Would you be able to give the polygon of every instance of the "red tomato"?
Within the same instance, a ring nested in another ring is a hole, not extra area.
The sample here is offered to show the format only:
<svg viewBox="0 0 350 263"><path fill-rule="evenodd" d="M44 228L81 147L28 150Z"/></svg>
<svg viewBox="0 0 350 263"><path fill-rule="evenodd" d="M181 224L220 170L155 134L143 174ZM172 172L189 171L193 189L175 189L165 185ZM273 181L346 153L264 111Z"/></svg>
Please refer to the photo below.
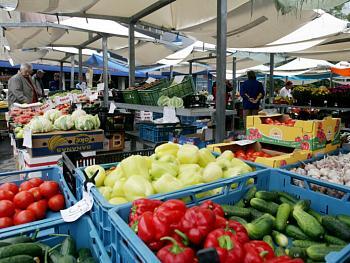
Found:
<svg viewBox="0 0 350 263"><path fill-rule="evenodd" d="M15 212L15 207L12 201L6 200L1 200L0 203L0 217L12 217Z"/></svg>
<svg viewBox="0 0 350 263"><path fill-rule="evenodd" d="M38 177L34 178L33 178L28 181L35 187L37 187L41 185L41 184L45 181L40 178L36 178Z"/></svg>
<svg viewBox="0 0 350 263"><path fill-rule="evenodd" d="M0 188L2 190L6 190L10 191L15 194L17 194L19 190L17 185L14 183L5 183L1 185Z"/></svg>
<svg viewBox="0 0 350 263"><path fill-rule="evenodd" d="M13 221L14 225L16 225L28 223L34 221L35 221L35 213L32 211L28 210L24 210L20 212L13 217Z"/></svg>
<svg viewBox="0 0 350 263"><path fill-rule="evenodd" d="M59 192L59 186L57 182L51 181L46 181L39 186L41 195L47 198L49 198L53 196Z"/></svg>
<svg viewBox="0 0 350 263"><path fill-rule="evenodd" d="M41 195L39 187L35 187L30 189L29 188L28 192L32 193L34 197L35 201L38 201L42 199L42 195Z"/></svg>
<svg viewBox="0 0 350 263"><path fill-rule="evenodd" d="M248 156L253 155L255 151L252 149L248 149L246 152L247 157Z"/></svg>
<svg viewBox="0 0 350 263"><path fill-rule="evenodd" d="M256 158L257 157L250 157L246 160L252 161L250 162L255 162Z"/></svg>
<svg viewBox="0 0 350 263"><path fill-rule="evenodd" d="M18 193L14 196L13 202L16 208L22 209L26 209L29 205L35 201L33 194L27 191L22 191Z"/></svg>
<svg viewBox="0 0 350 263"><path fill-rule="evenodd" d="M270 118L266 118L265 121L266 124L273 124L273 120Z"/></svg>
<svg viewBox="0 0 350 263"><path fill-rule="evenodd" d="M16 208L15 207L15 211L14 215L18 214L20 212L24 210Z"/></svg>
<svg viewBox="0 0 350 263"><path fill-rule="evenodd" d="M14 196L14 193L10 192L12 191L4 190L0 190L0 200L8 200L12 201Z"/></svg>
<svg viewBox="0 0 350 263"><path fill-rule="evenodd" d="M36 202L35 202L28 206L27 210L33 211L37 220L45 218L47 207L47 201L45 200L41 200Z"/></svg>
<svg viewBox="0 0 350 263"><path fill-rule="evenodd" d="M8 227L13 226L13 221L11 217L3 217L1 218L0 219L0 229Z"/></svg>
<svg viewBox="0 0 350 263"><path fill-rule="evenodd" d="M253 155L253 157L256 157L254 158L259 157L263 157L264 156L264 152L258 151L259 152L255 152Z"/></svg>
<svg viewBox="0 0 350 263"><path fill-rule="evenodd" d="M28 181L24 181L26 182L21 183L19 189L19 191L27 191L35 186Z"/></svg>
<svg viewBox="0 0 350 263"><path fill-rule="evenodd" d="M63 195L61 194L57 194L49 199L48 204L49 208L53 211L57 211L55 212L62 210L65 206L65 200Z"/></svg>

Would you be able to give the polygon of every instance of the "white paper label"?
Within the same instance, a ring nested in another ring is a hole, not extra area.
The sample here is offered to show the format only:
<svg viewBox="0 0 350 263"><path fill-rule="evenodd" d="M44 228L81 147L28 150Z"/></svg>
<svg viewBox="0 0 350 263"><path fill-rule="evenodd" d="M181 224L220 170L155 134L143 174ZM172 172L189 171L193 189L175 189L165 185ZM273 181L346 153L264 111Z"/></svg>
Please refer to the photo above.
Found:
<svg viewBox="0 0 350 263"><path fill-rule="evenodd" d="M183 75L178 75L174 77L173 84L176 83L177 84L182 83L185 76Z"/></svg>
<svg viewBox="0 0 350 263"><path fill-rule="evenodd" d="M47 100L45 104L44 104L38 109L41 111L45 112L49 110L54 108L53 104L51 100Z"/></svg>
<svg viewBox="0 0 350 263"><path fill-rule="evenodd" d="M87 212L91 210L93 205L93 198L91 194L90 193L91 188L95 185L91 183L87 183L87 192L83 190L83 198L78 202L74 205L66 209L60 211L62 218L65 222L72 222L77 220L78 219Z"/></svg>
<svg viewBox="0 0 350 263"><path fill-rule="evenodd" d="M90 95L89 99L91 100L89 101L94 101L98 99L98 92L93 93L92 95Z"/></svg>
<svg viewBox="0 0 350 263"><path fill-rule="evenodd" d="M64 104L69 103L73 100L72 99L70 95L69 93L69 95L61 97L58 97L55 99L56 105Z"/></svg>
<svg viewBox="0 0 350 263"><path fill-rule="evenodd" d="M177 122L178 118L177 120L175 108L171 107L164 107L163 112L163 122L166 123L173 123Z"/></svg>
<svg viewBox="0 0 350 263"><path fill-rule="evenodd" d="M27 128L25 128L23 134L23 146L28 148L32 148L32 133L31 129Z"/></svg>
<svg viewBox="0 0 350 263"><path fill-rule="evenodd" d="M149 84L157 80L155 78L149 77L145 82Z"/></svg>
<svg viewBox="0 0 350 263"><path fill-rule="evenodd" d="M116 105L112 102L110 104L109 112L110 114L114 113L115 109L116 109Z"/></svg>
<svg viewBox="0 0 350 263"><path fill-rule="evenodd" d="M15 140L13 134L12 133L8 134L10 135L10 138L11 146L15 146L16 144L15 145Z"/></svg>
<svg viewBox="0 0 350 263"><path fill-rule="evenodd" d="M234 144L236 144L240 146L243 146L255 143L255 141L249 140L241 140L239 141L235 141Z"/></svg>
<svg viewBox="0 0 350 263"><path fill-rule="evenodd" d="M104 91L104 83L98 83L97 86L97 92L102 91Z"/></svg>
<svg viewBox="0 0 350 263"><path fill-rule="evenodd" d="M78 103L80 104L76 104L76 107L78 110L82 109L82 104Z"/></svg>

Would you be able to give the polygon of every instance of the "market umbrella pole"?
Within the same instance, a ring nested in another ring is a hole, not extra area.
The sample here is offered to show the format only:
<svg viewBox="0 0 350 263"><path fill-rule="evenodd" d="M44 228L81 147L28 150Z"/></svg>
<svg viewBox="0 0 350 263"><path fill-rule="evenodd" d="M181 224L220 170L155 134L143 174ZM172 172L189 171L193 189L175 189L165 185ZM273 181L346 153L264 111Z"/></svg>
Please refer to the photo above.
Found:
<svg viewBox="0 0 350 263"><path fill-rule="evenodd" d="M78 82L79 82L83 74L82 55L82 48L79 48L78 51L79 52L78 55L78 61L79 69Z"/></svg>
<svg viewBox="0 0 350 263"><path fill-rule="evenodd" d="M73 90L74 88L74 78L75 62L75 57L73 54L71 57L71 72L70 85L70 89Z"/></svg>
<svg viewBox="0 0 350 263"><path fill-rule="evenodd" d="M274 55L272 52L270 55L270 81L269 98L269 103L272 104L273 102L274 86Z"/></svg>
<svg viewBox="0 0 350 263"><path fill-rule="evenodd" d="M104 91L104 106L107 107L108 107L109 88L108 87L108 49L107 40L108 42L107 36L103 36L102 42L103 56L103 73Z"/></svg>
<svg viewBox="0 0 350 263"><path fill-rule="evenodd" d="M216 98L216 126L215 141L218 143L223 141L225 137L225 110L226 106L225 99L226 88L225 84L226 76L226 54L227 38L226 34L227 30L227 0L217 0L217 49L216 47L217 58L216 62L217 76L216 85L217 83Z"/></svg>
<svg viewBox="0 0 350 263"><path fill-rule="evenodd" d="M129 62L129 87L131 87L135 85L135 67L136 69L135 62L135 25L134 23L130 23L129 26Z"/></svg>
<svg viewBox="0 0 350 263"><path fill-rule="evenodd" d="M63 70L63 61L60 61L60 74L59 85L59 89L62 90L63 90L64 85L63 84L63 73L64 75Z"/></svg>
<svg viewBox="0 0 350 263"><path fill-rule="evenodd" d="M235 117L235 111L234 113L235 107L235 96L237 88L236 85L236 80L237 82L236 75L236 57L233 57L232 60L232 108L233 112L232 119L232 131L234 131Z"/></svg>

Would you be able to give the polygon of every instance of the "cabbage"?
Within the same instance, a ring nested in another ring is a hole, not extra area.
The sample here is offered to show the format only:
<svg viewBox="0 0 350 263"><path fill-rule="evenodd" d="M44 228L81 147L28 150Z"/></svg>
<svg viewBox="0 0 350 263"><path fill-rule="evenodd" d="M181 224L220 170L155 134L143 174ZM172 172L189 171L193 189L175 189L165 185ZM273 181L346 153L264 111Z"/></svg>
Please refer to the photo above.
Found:
<svg viewBox="0 0 350 263"><path fill-rule="evenodd" d="M64 131L72 129L74 127L74 123L72 119L71 115L64 115L55 120L54 124L54 128L57 130L62 130Z"/></svg>
<svg viewBox="0 0 350 263"><path fill-rule="evenodd" d="M46 111L44 115L44 117L53 123L57 119L61 116L62 116L62 112L56 109L51 109L47 111Z"/></svg>
<svg viewBox="0 0 350 263"><path fill-rule="evenodd" d="M81 117L87 115L85 111L80 109L75 110L72 114L72 120L75 121Z"/></svg>
<svg viewBox="0 0 350 263"><path fill-rule="evenodd" d="M53 130L53 126L51 122L46 118L42 116L37 116L32 119L28 125L31 130L33 134L38 133L42 133L49 132Z"/></svg>
<svg viewBox="0 0 350 263"><path fill-rule="evenodd" d="M85 116L80 116L79 118L75 120L74 124L76 129L84 131L93 130L95 127L96 122L95 124L94 116L90 115L83 115Z"/></svg>
<svg viewBox="0 0 350 263"><path fill-rule="evenodd" d="M181 98L177 97L173 97L169 100L168 105L169 107L180 108L184 107L183 106L183 100Z"/></svg>
<svg viewBox="0 0 350 263"><path fill-rule="evenodd" d="M169 97L168 96L164 96L164 95L160 97L159 98L157 102L158 107L159 106L164 106L162 107L167 106L168 106L169 101Z"/></svg>

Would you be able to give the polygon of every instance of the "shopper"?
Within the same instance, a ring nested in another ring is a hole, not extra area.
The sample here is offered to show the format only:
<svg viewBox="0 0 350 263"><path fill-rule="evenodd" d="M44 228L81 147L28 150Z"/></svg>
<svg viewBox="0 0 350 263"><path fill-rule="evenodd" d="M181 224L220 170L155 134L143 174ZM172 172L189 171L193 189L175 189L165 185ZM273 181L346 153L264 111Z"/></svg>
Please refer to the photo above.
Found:
<svg viewBox="0 0 350 263"><path fill-rule="evenodd" d="M225 98L226 106L228 102L230 97L230 93L233 89L233 87L231 83L227 80L225 82L226 89L225 94ZM214 82L213 85L212 89L213 91L214 101L216 101L216 93L217 89L216 82Z"/></svg>
<svg viewBox="0 0 350 263"><path fill-rule="evenodd" d="M76 85L76 89L78 89L82 91L85 91L87 87L87 84L83 75L82 75L80 76L79 77L79 81Z"/></svg>
<svg viewBox="0 0 350 263"><path fill-rule="evenodd" d="M31 77L32 69L32 65L28 63L21 64L19 72L15 75L10 78L8 84L8 102L10 107L15 103L21 103L19 104L28 103L34 103L38 102L38 97L37 90L33 82Z"/></svg>
<svg viewBox="0 0 350 263"><path fill-rule="evenodd" d="M256 80L256 76L254 71L248 71L247 73L248 79L243 83L241 88L240 90L240 94L243 100L243 115L245 127L246 127L246 117L252 115L257 115L260 107L260 102L263 97L264 97L265 93L262 83Z"/></svg>
<svg viewBox="0 0 350 263"><path fill-rule="evenodd" d="M291 81L287 81L285 85L285 87L283 87L280 91L279 96L283 98L292 98L292 94L291 94L293 87L293 83Z"/></svg>
<svg viewBox="0 0 350 263"><path fill-rule="evenodd" d="M49 83L49 91L58 91L60 88L60 74L58 73L54 73L54 80Z"/></svg>
<svg viewBox="0 0 350 263"><path fill-rule="evenodd" d="M44 76L44 71L39 69L40 70L37 70L36 74L33 75L32 80L34 84L37 89L37 93L39 97L44 97L45 94L44 89L44 85L42 80Z"/></svg>

